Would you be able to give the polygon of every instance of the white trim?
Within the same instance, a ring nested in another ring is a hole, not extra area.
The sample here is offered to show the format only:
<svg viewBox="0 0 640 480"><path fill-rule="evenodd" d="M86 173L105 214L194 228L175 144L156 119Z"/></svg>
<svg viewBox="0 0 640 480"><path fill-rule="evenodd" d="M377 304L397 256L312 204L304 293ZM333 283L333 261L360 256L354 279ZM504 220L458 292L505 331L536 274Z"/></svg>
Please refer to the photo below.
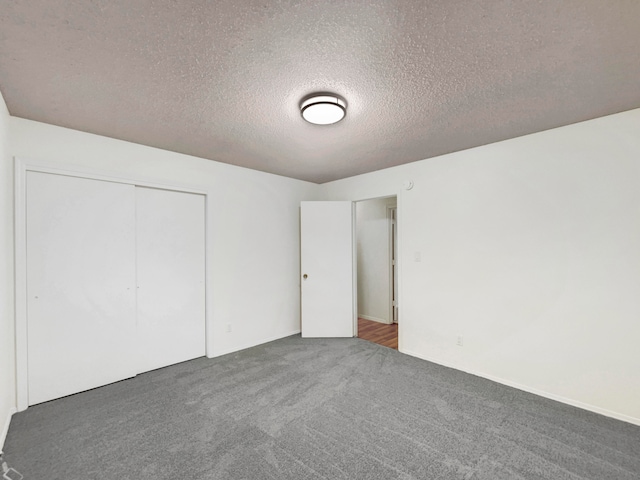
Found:
<svg viewBox="0 0 640 480"><path fill-rule="evenodd" d="M208 358L214 358L251 348L284 338L300 334L302 329L297 329L286 333L270 337L260 340L256 342L251 342L238 347L233 347L229 349L216 352L214 356L207 355Z"/></svg>
<svg viewBox="0 0 640 480"><path fill-rule="evenodd" d="M428 356L405 350L402 353L433 363L458 370L473 375L493 381L497 383L511 387L533 394L579 408L629 423L640 426L640 418L633 417L606 409L551 393L494 376L470 369L461 368L460 366L455 364L441 361Z"/></svg>
<svg viewBox="0 0 640 480"><path fill-rule="evenodd" d="M15 211L14 220L14 245L15 265L14 269L15 281L15 311L16 371L16 402L18 411L25 411L28 406L28 376L27 353L27 301L26 266L26 165L15 157L14 170L15 179L14 190L14 207Z"/></svg>
<svg viewBox="0 0 640 480"><path fill-rule="evenodd" d="M397 302L399 306L403 306L403 281L402 268L403 270L402 249L403 229L404 223L402 220L402 210L401 206L404 205L404 189L400 189L400 193L396 194L396 238L397 244L396 248L397 256L396 260L398 285L397 294ZM400 320L401 311L398 309L397 323L398 327L397 333L398 337L398 351L403 353L404 343L403 335L404 329L402 323ZM391 320L393 321L393 316Z"/></svg>
<svg viewBox="0 0 640 480"><path fill-rule="evenodd" d="M393 216L392 212L395 207L390 205L386 205L386 214L388 234L387 242L388 252L387 259L388 257L388 266L389 270L388 281L389 288L388 297L389 312L388 313L388 321L383 322L389 324L393 324L394 315L393 295L394 284L393 283L393 220Z"/></svg>
<svg viewBox="0 0 640 480"><path fill-rule="evenodd" d="M353 327L352 336L357 338L358 334L358 286L357 243L357 230L356 203L352 201L351 204L351 233L352 255L352 323Z"/></svg>
<svg viewBox="0 0 640 480"><path fill-rule="evenodd" d="M359 314L359 317L363 319L378 322L384 324L389 324L387 320L380 318L372 316L361 314Z"/></svg>
<svg viewBox="0 0 640 480"><path fill-rule="evenodd" d="M395 316L394 293L395 286L394 277L394 261L397 262L397 260L394 256L394 224L395 222L396 236L397 241L397 199L396 197L396 205L387 205L386 210L388 226L388 246L389 252L388 256L389 262L389 319L387 323L391 325L394 323ZM400 304L399 303L396 298L396 304ZM396 215L394 216L394 211Z"/></svg>
<svg viewBox="0 0 640 480"><path fill-rule="evenodd" d="M119 176L107 171L73 164L68 164L56 162L56 166L51 166L50 162L44 162L17 156L15 157L16 169L19 167L29 171L62 175L134 185L168 190L207 195L209 190L182 183L159 183L150 177L143 177L137 176L133 178L129 176Z"/></svg>
<svg viewBox="0 0 640 480"><path fill-rule="evenodd" d="M5 442L8 432L13 413L14 415L17 411L15 407L10 407L7 417L5 421L2 429L0 432L0 452L3 451Z"/></svg>
<svg viewBox="0 0 640 480"><path fill-rule="evenodd" d="M209 217L211 210L209 191L205 188L199 188L184 184L159 183L150 178L138 177L117 176L101 170L56 162L56 166L52 166L48 163L14 156L15 173L14 197L15 259L16 369L17 410L22 411L28 407L27 315L26 308L27 303L26 254L26 172L30 171L77 177L168 190L204 195L205 199L205 339L206 356L211 357L215 355L213 336L213 297L211 276L213 256L210 246L213 230Z"/></svg>

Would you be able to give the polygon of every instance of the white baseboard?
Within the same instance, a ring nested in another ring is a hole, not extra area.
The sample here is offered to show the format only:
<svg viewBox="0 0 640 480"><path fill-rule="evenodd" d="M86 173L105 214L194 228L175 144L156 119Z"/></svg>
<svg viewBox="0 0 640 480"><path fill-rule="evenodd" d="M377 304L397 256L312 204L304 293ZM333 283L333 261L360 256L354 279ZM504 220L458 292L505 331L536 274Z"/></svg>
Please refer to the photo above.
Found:
<svg viewBox="0 0 640 480"><path fill-rule="evenodd" d="M406 350L402 350L401 352L436 364L451 368L480 377L511 387L546 398L599 414L629 423L640 426L640 418L633 417L620 413L582 402L568 398L524 385L481 372L460 368L459 366L445 362L420 354Z"/></svg>
<svg viewBox="0 0 640 480"><path fill-rule="evenodd" d="M301 333L301 329L297 329L292 331L263 339L259 341L245 344L238 347L233 347L229 349L219 351L209 358L213 358L233 353L260 345L284 338Z"/></svg>
<svg viewBox="0 0 640 480"><path fill-rule="evenodd" d="M18 411L15 407L11 407L9 411L7 417L5 421L2 429L0 432L0 451L3 451L4 445L9 428L12 416L14 414Z"/></svg>
<svg viewBox="0 0 640 480"><path fill-rule="evenodd" d="M389 324L388 320L372 316L361 314L359 314L358 317L367 320L374 321L385 324Z"/></svg>

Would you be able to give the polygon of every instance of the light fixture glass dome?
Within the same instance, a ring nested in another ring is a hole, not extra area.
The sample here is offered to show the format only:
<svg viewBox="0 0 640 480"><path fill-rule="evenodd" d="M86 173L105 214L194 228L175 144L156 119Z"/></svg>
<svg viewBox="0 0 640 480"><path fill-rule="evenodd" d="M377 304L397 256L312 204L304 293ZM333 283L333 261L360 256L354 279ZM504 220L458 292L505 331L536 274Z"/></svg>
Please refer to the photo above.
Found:
<svg viewBox="0 0 640 480"><path fill-rule="evenodd" d="M335 123L343 119L346 114L346 102L337 96L330 94L323 94L310 97L301 103L300 107L303 118L310 123L321 125L326 125Z"/></svg>

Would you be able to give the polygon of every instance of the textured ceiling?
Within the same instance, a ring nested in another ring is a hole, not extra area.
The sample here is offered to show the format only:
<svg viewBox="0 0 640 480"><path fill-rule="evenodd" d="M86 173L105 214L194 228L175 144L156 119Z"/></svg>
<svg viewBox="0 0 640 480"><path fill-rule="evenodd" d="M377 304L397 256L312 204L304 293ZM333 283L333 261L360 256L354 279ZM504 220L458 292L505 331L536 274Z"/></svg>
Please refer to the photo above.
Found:
<svg viewBox="0 0 640 480"><path fill-rule="evenodd" d="M308 1L198 0L0 0L0 87L12 115L320 183L640 107L640 1L634 0L467 0ZM334 126L313 126L301 120L299 100L313 91L336 92L348 101L347 118Z"/></svg>

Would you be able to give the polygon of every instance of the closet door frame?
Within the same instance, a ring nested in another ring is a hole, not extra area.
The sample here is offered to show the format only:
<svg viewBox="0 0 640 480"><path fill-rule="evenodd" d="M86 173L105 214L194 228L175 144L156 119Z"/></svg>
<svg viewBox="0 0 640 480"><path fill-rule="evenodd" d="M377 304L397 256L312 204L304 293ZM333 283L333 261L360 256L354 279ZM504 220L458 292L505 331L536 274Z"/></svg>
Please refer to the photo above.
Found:
<svg viewBox="0 0 640 480"><path fill-rule="evenodd" d="M28 354L27 305L26 221L27 171L38 172L97 180L203 195L205 200L205 355L210 358L214 357L213 346L213 320L212 315L213 295L210 278L212 255L208 239L212 238L212 226L208 216L211 211L209 192L205 189L183 184L159 183L149 178L121 176L95 169L57 163L45 162L14 156L14 208L15 236L14 240L15 260L15 329L16 351L16 402L18 411L25 411L29 404L28 379Z"/></svg>

